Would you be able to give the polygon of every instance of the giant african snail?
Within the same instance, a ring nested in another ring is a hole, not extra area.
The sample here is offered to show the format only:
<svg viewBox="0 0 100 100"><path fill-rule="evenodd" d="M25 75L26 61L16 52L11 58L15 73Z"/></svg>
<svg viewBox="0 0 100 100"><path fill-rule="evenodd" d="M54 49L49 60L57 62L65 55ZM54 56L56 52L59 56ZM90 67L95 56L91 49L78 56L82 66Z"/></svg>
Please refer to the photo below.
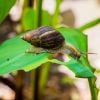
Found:
<svg viewBox="0 0 100 100"><path fill-rule="evenodd" d="M64 38L61 34L61 33L51 27L45 26L46 27L41 27L35 30L31 31L30 31L23 36L22 35L22 39L28 42L36 48L32 49L32 48L27 51L30 52L39 53L44 52L57 53L57 52L70 54L71 55L77 58L80 58L81 54L80 53L75 47L68 43L66 43Z"/></svg>

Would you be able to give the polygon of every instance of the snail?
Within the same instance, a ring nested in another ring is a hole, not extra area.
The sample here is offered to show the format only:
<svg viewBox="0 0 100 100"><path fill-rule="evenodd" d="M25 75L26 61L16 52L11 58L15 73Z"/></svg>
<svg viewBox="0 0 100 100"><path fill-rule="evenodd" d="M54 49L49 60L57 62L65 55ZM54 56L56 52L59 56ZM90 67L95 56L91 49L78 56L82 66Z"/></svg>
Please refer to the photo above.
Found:
<svg viewBox="0 0 100 100"><path fill-rule="evenodd" d="M27 51L30 52L39 53L44 52L57 53L57 52L70 54L71 55L77 58L80 58L81 54L80 53L75 47L68 43L66 43L64 38L61 34L60 32L55 29L52 29L54 28L47 26L43 26L45 27L41 27L35 30L30 31L23 36L21 38L26 41L28 42L36 48L31 48Z"/></svg>

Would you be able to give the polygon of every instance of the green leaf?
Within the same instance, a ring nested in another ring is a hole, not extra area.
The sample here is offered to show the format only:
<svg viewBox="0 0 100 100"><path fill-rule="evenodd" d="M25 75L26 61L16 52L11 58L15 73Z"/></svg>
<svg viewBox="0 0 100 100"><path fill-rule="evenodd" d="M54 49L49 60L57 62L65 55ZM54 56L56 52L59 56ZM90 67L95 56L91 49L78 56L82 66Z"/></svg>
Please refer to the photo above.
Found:
<svg viewBox="0 0 100 100"><path fill-rule="evenodd" d="M79 77L87 77L92 76L90 77L94 76L89 63L88 60L86 53L88 52L87 49L87 36L78 30L77 29L67 28L61 27L63 28L59 28L58 31L60 31L65 38L65 41L71 44L79 50L79 52L83 53L85 54L80 56L82 57L79 59L74 60L76 59L72 59L71 63L69 63L67 67L69 67L75 74L76 72L76 76ZM73 68L74 66L75 68L76 69ZM80 71L81 68L81 73Z"/></svg>
<svg viewBox="0 0 100 100"><path fill-rule="evenodd" d="M18 37L16 37L11 39L10 39L5 42L4 43L0 45L0 75L14 71L19 70L21 70L28 67L28 69L31 69L32 66L33 69L39 67L39 65L48 61L47 58L50 54L44 53L38 55L30 53L26 53L26 50L32 46L26 42L22 40Z"/></svg>
<svg viewBox="0 0 100 100"><path fill-rule="evenodd" d="M63 0L56 0L56 5L54 15L52 17L52 26L54 26L58 25L60 21L59 22L60 18L59 19L60 11L60 5L62 1Z"/></svg>
<svg viewBox="0 0 100 100"><path fill-rule="evenodd" d="M50 17L52 16L48 13L48 11L43 10L42 13L43 13L42 16L42 26L49 26L51 22L50 23L51 19Z"/></svg>
<svg viewBox="0 0 100 100"><path fill-rule="evenodd" d="M37 19L36 13L36 9L35 11L33 8L26 8L23 13L22 20L21 19L23 29L24 31L29 30L35 29L37 26L36 22L37 23L36 21ZM42 18L42 26L50 25L50 16L48 12L43 10L42 13L43 11Z"/></svg>
<svg viewBox="0 0 100 100"><path fill-rule="evenodd" d="M72 58L67 62L62 62L56 59L49 60L50 62L64 65L68 67L72 72L74 72L76 77L85 78L90 77L94 77L94 75L91 70L87 67L83 67L85 66L83 65L76 60Z"/></svg>
<svg viewBox="0 0 100 100"><path fill-rule="evenodd" d="M0 0L0 24L2 22L7 15L14 4L15 4L16 0L5 0L7 1L3 0Z"/></svg>
<svg viewBox="0 0 100 100"><path fill-rule="evenodd" d="M30 30L36 28L36 11L31 8L28 8L24 9L24 10L22 18L22 22L21 20L22 23L22 26L25 31L28 30Z"/></svg>
<svg viewBox="0 0 100 100"><path fill-rule="evenodd" d="M77 29L67 28L62 27L57 29L57 30L61 32L61 33L64 37L66 42L70 43L71 44L75 47L81 52L83 53L87 53L87 36L78 30Z"/></svg>
<svg viewBox="0 0 100 100"><path fill-rule="evenodd" d="M38 67L42 64L48 62L52 62L65 65L74 72L77 77L94 77L94 76L91 70L87 67L86 67L79 62L79 61L72 58L71 59L69 62L64 62L58 61L54 59L49 60L51 59L48 58L52 55L48 53L42 53L37 55L33 53L26 53L26 50L32 46L28 43L24 41L18 37L16 37L11 39L10 39L5 42L4 43L0 45L0 75L7 73L9 73L13 71L19 70L23 70L28 71L34 69ZM84 36L84 35L79 33L79 31L73 29L65 28L60 28L59 31L62 32L65 38L66 42L68 41L68 42L73 44L73 46L75 42L76 47L83 51L84 51L84 50L83 46L85 47L86 46L85 44L81 47L81 46L79 47L78 43L80 43L77 37L82 37L84 42L86 36ZM71 33L70 34L70 35L67 34ZM66 37L68 36L69 38ZM81 36L83 35L83 37ZM76 38L76 42L75 40ZM80 41L82 41L81 39ZM83 50L82 49L83 47Z"/></svg>

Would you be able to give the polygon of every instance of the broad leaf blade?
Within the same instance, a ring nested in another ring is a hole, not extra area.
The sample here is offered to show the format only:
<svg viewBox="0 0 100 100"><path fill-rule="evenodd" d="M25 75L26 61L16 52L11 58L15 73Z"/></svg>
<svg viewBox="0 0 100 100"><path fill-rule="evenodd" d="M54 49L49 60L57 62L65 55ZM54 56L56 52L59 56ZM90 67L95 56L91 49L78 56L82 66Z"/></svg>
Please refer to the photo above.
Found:
<svg viewBox="0 0 100 100"><path fill-rule="evenodd" d="M35 9L31 8L28 8L24 9L23 15L21 20L23 29L26 31L27 30L31 30L36 28L37 26L37 21L36 23L37 17L36 13L37 15L37 13ZM41 25L44 26L49 26L50 24L50 14L46 11L42 10L42 20Z"/></svg>
<svg viewBox="0 0 100 100"><path fill-rule="evenodd" d="M91 70L87 67L83 67L85 66L83 65L76 60L72 58L67 62L62 62L56 59L49 60L50 62L64 65L68 67L72 72L74 72L76 77L85 78L90 77L94 77L94 75Z"/></svg>
<svg viewBox="0 0 100 100"><path fill-rule="evenodd" d="M3 0L0 0L0 24L2 22L9 12L9 11L15 3L17 1L15 0L5 0L7 1Z"/></svg>
<svg viewBox="0 0 100 100"><path fill-rule="evenodd" d="M58 30L61 32L64 37L66 42L70 43L76 47L79 51L83 52L87 52L87 36L82 33L79 31L75 29L67 28L59 28ZM82 65L84 64L80 62L82 61L80 61L76 59L76 60L72 58L71 59L69 62L62 62L54 59L50 60L47 60L54 63L62 64L66 66L72 71L75 73L75 76L84 78L89 77L94 77L94 76L93 72L89 69L87 65ZM83 57L84 56L80 57L83 58Z"/></svg>
<svg viewBox="0 0 100 100"><path fill-rule="evenodd" d="M87 53L87 36L83 34L83 33L76 29L69 28L65 28L63 27L58 29L62 34L65 38L65 41L69 43L70 43L79 50L79 52L83 53ZM72 59L71 63L68 64L68 66L75 74L76 72L76 76L79 77L87 77L92 76L90 77L94 76L93 73L90 68L86 68L91 66L89 64L88 62L87 55L81 55L81 58L76 60L74 59ZM80 68L82 70L80 73ZM76 69L73 68L74 66L75 68Z"/></svg>
<svg viewBox="0 0 100 100"><path fill-rule="evenodd" d="M14 71L19 70L23 70L21 69L28 71L34 69L38 67L42 64L46 62L51 61L47 58L52 55L48 53L37 54L39 55L27 53L25 53L26 50L32 46L18 37L16 37L11 39L10 39L5 42L4 43L0 45L0 75ZM65 62L60 63L55 61L54 63L63 64L69 67L69 69L70 69L75 73L77 77L94 77L94 76L91 70L88 68L84 66L80 63L74 59L72 59L72 57L70 62L63 63ZM68 41L70 43L71 43L70 41L72 38L75 39L75 38L74 37L77 36L77 35L74 34L78 34L80 34L76 32L76 33L69 31L68 32L68 33L73 34L70 39L70 37L69 36L69 41L67 39L66 35L65 35L66 33L62 30L60 30L64 35L66 41ZM66 27L64 30L68 31L67 30ZM80 46L79 49L81 50ZM76 36L72 37L74 35ZM84 72L85 74L85 75L83 74ZM72 30L75 31L77 30ZM78 45L77 46L78 48Z"/></svg>
<svg viewBox="0 0 100 100"><path fill-rule="evenodd" d="M47 12L49 11L42 10L42 24L41 22L42 26L49 26L51 22L49 21L51 21L50 17L51 19L51 15Z"/></svg>
<svg viewBox="0 0 100 100"><path fill-rule="evenodd" d="M31 30L36 28L36 11L34 9L30 8L25 8L27 9L24 9L22 18L21 23L22 21L22 26L25 31L27 30Z"/></svg>
<svg viewBox="0 0 100 100"><path fill-rule="evenodd" d="M66 42L70 43L74 46L81 52L86 53L87 51L87 36L78 30L77 29L67 28L61 27L63 28L60 28L58 29L65 38Z"/></svg>
<svg viewBox="0 0 100 100"><path fill-rule="evenodd" d="M43 63L47 62L47 58L49 54L46 53L37 55L36 54L26 53L26 50L32 46L26 42L22 40L18 37L16 37L11 39L10 39L5 42L4 43L0 45L0 75L14 71L19 70L21 70L28 66L30 68L32 66L34 66L33 69L37 67Z"/></svg>

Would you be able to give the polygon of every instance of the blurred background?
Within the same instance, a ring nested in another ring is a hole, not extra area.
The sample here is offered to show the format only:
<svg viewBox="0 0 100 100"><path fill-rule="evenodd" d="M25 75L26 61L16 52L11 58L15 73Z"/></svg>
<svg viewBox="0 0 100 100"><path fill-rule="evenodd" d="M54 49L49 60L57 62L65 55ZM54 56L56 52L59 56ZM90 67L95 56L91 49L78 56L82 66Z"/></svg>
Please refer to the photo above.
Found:
<svg viewBox="0 0 100 100"><path fill-rule="evenodd" d="M91 98L88 84L86 79L76 78L74 74L68 69L63 66L60 66L56 64L52 64L51 66L52 66L49 71L49 75L47 77L47 83L43 92L40 100L91 100ZM59 24L65 25L71 27L77 28L87 23L88 22L100 17L100 0L62 0L60 7L59 20ZM13 73L5 75L2 77L0 77L0 100L33 100L32 97L31 78L32 78L30 72L27 73L23 71L18 71ZM26 30L23 29L22 24L23 24L22 19L24 11L24 0L16 0L16 4L15 5L11 10L9 14L6 18L4 22L0 25L0 43L1 43L6 40L6 39L11 38ZM100 25L98 25L94 27L83 32L88 35L88 52L95 53L97 54L89 55L89 59L90 63L93 67L97 69L97 72L95 73L97 77L97 79L96 83L98 88L100 88L100 45L99 47L100 39ZM55 13L56 4L56 0L43 0L43 9L47 11L48 11L51 16ZM35 6L35 0L29 0L29 6L33 8L33 2ZM57 55L57 58L61 60L66 60L66 57L61 55ZM100 96L99 94L98 100L100 100ZM48 20L50 19L49 17Z"/></svg>

